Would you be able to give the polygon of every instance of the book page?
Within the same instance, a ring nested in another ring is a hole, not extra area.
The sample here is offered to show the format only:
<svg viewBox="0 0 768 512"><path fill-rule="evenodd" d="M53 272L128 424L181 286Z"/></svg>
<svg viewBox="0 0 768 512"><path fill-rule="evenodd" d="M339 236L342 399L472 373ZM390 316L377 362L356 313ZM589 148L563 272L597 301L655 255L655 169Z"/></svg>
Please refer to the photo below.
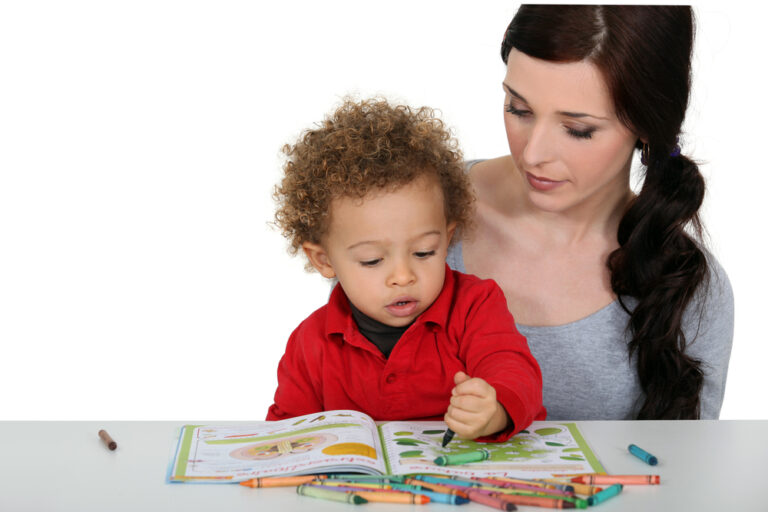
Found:
<svg viewBox="0 0 768 512"><path fill-rule="evenodd" d="M504 476L526 478L543 478L558 474L603 473L603 468L589 447L574 423L546 422L535 422L527 428L503 443L480 443L455 437L445 449L440 446L446 427L445 423L437 421L405 422L385 422L379 426L387 460L392 473L397 474L430 473L463 476ZM482 448L490 451L490 460L454 466L438 466L433 462L439 455L454 454L477 450Z"/></svg>
<svg viewBox="0 0 768 512"><path fill-rule="evenodd" d="M168 477L171 482L205 481L210 482L241 481L256 477L309 474L333 471L350 471L370 473L384 473L385 463L381 460L379 440L375 424L368 416L350 409L324 412L278 421L269 421L237 425L188 425L183 427Z"/></svg>

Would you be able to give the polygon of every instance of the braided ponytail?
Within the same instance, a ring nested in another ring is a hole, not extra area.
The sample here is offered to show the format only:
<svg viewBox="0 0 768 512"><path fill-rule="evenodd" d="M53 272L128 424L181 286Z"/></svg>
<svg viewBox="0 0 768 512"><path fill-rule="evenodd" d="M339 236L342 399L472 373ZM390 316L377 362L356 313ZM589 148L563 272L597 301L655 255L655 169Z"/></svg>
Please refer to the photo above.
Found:
<svg viewBox="0 0 768 512"><path fill-rule="evenodd" d="M636 354L639 381L646 398L638 413L638 419L695 419L700 415L700 393L703 383L701 363L685 354L686 341L682 328L683 313L700 285L708 276L706 257L697 244L686 231L686 226L692 226L699 237L701 228L698 211L704 196L704 182L696 164L685 156L667 156L660 159L651 152L642 189L621 220L618 232L619 247L608 258L612 287L630 317L629 326L632 338L629 344L629 355ZM631 311L625 304L621 296L633 296L638 302Z"/></svg>

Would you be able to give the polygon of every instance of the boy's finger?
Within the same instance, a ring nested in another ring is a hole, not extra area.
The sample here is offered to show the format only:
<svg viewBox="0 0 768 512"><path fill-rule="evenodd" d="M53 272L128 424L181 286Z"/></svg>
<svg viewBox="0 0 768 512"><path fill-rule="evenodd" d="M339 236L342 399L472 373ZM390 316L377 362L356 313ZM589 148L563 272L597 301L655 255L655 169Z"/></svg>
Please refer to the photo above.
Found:
<svg viewBox="0 0 768 512"><path fill-rule="evenodd" d="M454 384L457 386L466 381L470 380L472 378L464 372L463 371L459 371L455 373L454 378Z"/></svg>
<svg viewBox="0 0 768 512"><path fill-rule="evenodd" d="M471 413L476 413L481 411L489 406L490 401L482 399L472 395L460 395L451 397L450 401L450 405L455 408Z"/></svg>
<svg viewBox="0 0 768 512"><path fill-rule="evenodd" d="M467 437L469 433L475 432L480 421L481 420L474 415L458 409L449 410L450 412L446 414L445 421L447 426L457 434L463 437Z"/></svg>
<svg viewBox="0 0 768 512"><path fill-rule="evenodd" d="M471 378L457 385L453 388L455 392L453 395L473 395L482 398L487 398L492 396L495 400L495 389L482 379L476 378Z"/></svg>

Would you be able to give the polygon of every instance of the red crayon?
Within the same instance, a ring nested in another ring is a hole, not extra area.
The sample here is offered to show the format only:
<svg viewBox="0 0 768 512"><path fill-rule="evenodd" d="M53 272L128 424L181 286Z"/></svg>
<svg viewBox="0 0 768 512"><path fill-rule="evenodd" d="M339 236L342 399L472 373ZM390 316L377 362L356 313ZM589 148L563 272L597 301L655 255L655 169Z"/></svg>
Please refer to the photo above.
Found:
<svg viewBox="0 0 768 512"><path fill-rule="evenodd" d="M573 482L591 485L611 485L615 484L632 485L656 485L660 484L660 475L585 475L572 478L571 481Z"/></svg>
<svg viewBox="0 0 768 512"><path fill-rule="evenodd" d="M473 490L471 490L466 493L471 501L484 505L506 511L513 511L517 509L516 505L513 503L500 498L496 496Z"/></svg>

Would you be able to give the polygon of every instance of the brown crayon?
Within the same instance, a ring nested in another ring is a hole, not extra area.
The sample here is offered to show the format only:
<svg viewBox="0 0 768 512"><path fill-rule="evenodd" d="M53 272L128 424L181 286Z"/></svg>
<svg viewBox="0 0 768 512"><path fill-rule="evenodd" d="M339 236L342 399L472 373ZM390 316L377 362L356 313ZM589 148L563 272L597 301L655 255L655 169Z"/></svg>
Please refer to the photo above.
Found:
<svg viewBox="0 0 768 512"><path fill-rule="evenodd" d="M106 431L102 429L103 430L99 430L98 435L102 440L109 450L113 451L117 448L117 444L110 436Z"/></svg>
<svg viewBox="0 0 768 512"><path fill-rule="evenodd" d="M255 478L245 481L240 482L241 485L253 488L288 487L296 486L310 482L314 480L322 479L326 478L325 475L306 475L304 476L269 477L259 478Z"/></svg>
<svg viewBox="0 0 768 512"><path fill-rule="evenodd" d="M572 482L593 485L611 485L615 484L632 485L656 485L660 484L660 475L586 475L572 478Z"/></svg>

